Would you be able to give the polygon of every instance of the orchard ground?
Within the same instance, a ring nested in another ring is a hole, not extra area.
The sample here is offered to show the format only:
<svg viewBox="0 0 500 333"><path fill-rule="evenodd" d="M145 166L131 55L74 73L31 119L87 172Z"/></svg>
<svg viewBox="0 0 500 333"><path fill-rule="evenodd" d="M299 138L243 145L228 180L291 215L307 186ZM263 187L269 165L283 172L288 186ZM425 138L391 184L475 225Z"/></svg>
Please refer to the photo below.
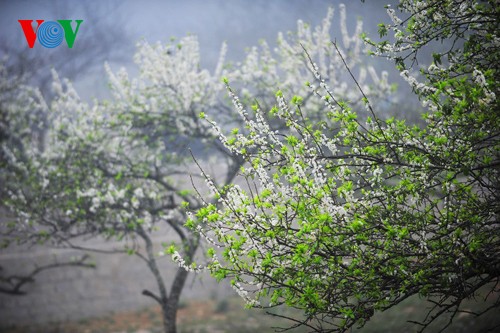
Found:
<svg viewBox="0 0 500 333"><path fill-rule="evenodd" d="M195 300L187 302L182 302L178 315L178 323L179 331L183 333L262 332L275 332L274 327L286 327L287 321L265 314L265 310L257 309L246 310L239 296L235 297L218 299L214 297L208 300ZM102 317L92 318L76 321L53 323L44 325L18 326L0 330L1 333L105 333L159 333L163 331L160 310L158 306L144 308L139 311L121 312ZM361 329L353 329L353 331L362 333L391 332L417 332L419 326L406 322L411 319L422 318L427 314L429 303L425 303L416 296L407 300L398 306L374 317ZM492 323L496 322L500 325L500 320L494 312L490 312L488 316L477 319L472 314L460 313L456 321L450 326L446 332L483 332ZM478 311L478 304L473 300L468 300L463 310ZM292 316L297 313L290 309L274 309L273 312L281 315ZM309 331L304 327L289 331L301 333ZM489 295L488 299L492 301L500 295ZM443 317L438 324L444 324L448 318Z"/></svg>

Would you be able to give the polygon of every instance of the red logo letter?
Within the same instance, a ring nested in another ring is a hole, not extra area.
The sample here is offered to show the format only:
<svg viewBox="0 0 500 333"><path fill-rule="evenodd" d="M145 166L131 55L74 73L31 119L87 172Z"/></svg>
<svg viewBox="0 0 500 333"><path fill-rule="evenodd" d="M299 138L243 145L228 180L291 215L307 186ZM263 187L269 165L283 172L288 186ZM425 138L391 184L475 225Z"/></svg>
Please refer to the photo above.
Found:
<svg viewBox="0 0 500 333"><path fill-rule="evenodd" d="M33 48L35 40L36 40L36 33L33 28L32 25L32 21L34 20L18 20L22 28L29 47L29 48ZM37 29L38 31L38 27L45 21L43 20L35 20L38 24Z"/></svg>

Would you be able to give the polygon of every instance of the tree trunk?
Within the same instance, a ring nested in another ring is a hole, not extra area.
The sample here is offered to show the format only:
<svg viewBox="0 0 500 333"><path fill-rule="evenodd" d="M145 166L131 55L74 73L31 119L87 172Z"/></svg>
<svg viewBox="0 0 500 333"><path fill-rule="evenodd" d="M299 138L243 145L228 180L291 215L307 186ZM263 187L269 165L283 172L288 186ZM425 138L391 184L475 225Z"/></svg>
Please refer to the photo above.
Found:
<svg viewBox="0 0 500 333"><path fill-rule="evenodd" d="M176 333L175 320L175 316L174 319L173 330L169 328L170 323L171 325L171 320L168 320L169 317L168 304L169 299L163 278L159 270L154 253L153 249L153 245L151 240L148 234L140 226L137 230L139 234L144 241L146 245L146 249L147 257L140 256L145 260L157 283L160 296L158 296L148 290L144 290L143 293L144 295L149 296L156 300L162 308L163 320L163 325L166 333ZM175 309L174 313L177 311Z"/></svg>
<svg viewBox="0 0 500 333"><path fill-rule="evenodd" d="M176 318L180 296L182 292L184 286L187 279L188 273L184 268L180 267L177 271L173 282L170 289L170 295L166 303L162 308L163 316L163 320L165 329L165 333L176 333Z"/></svg>
<svg viewBox="0 0 500 333"><path fill-rule="evenodd" d="M189 273L188 271L181 267L179 267L170 288L170 295L168 299L167 303L165 307L163 307L164 323L166 323L165 329L165 333L176 333L176 318L180 297ZM199 238L197 235L193 235L193 236L189 241L189 245L184 245L186 246L184 256L187 266L192 262L195 253L198 247L199 242Z"/></svg>
<svg viewBox="0 0 500 333"><path fill-rule="evenodd" d="M138 232L145 242L146 246L147 257L142 257L147 263L150 270L153 274L158 286L159 296L158 296L147 290L142 291L144 295L149 296L156 300L160 305L162 309L163 324L165 333L176 333L176 318L180 297L189 272L182 267L178 268L171 286L170 289L170 295L168 295L164 281L157 264L153 249L153 244L148 234L141 228L137 230ZM192 261L193 257L197 249L199 242L199 236L194 236L191 238L185 240L185 249L184 258L188 266Z"/></svg>

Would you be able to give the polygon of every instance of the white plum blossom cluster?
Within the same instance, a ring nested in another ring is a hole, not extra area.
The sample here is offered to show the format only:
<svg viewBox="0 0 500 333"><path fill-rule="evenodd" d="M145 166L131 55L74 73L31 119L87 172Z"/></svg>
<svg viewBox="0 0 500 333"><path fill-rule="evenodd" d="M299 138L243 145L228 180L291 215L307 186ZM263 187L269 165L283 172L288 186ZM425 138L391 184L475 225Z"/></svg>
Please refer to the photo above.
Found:
<svg viewBox="0 0 500 333"><path fill-rule="evenodd" d="M473 74L474 82L478 84L479 87L483 89L485 96L486 97L481 100L482 105L492 105L496 100L496 96L494 92L490 90L487 83L484 75L479 69L475 68L474 67Z"/></svg>
<svg viewBox="0 0 500 333"><path fill-rule="evenodd" d="M259 96L259 102L264 110L273 106L274 101L267 99L271 94L270 88L278 87L289 96L297 95L305 98L311 93L305 83L314 81L314 72L320 69L326 82L337 97L356 103L362 100L359 91L351 87L344 79L344 65L332 42L338 38L342 41L338 43L342 55L351 69L356 71L356 76L366 95L372 97L372 102L393 97L387 76L387 72L378 73L373 66L363 61L363 55L368 51L362 40L358 38L363 28L362 21L358 20L352 34L348 31L345 5L341 4L339 8L339 29L334 29L341 34L332 36L330 32L335 9L330 7L320 26L312 27L299 19L297 26L297 32L287 36L281 32L278 36L278 45L273 51L264 40L259 47L251 48L242 64L233 71L224 73L233 87L238 89L245 101L251 96ZM320 118L321 115L314 114L311 107L306 116ZM315 64L313 65L305 54L305 49ZM309 103L319 103L314 98ZM262 91L270 92L267 96Z"/></svg>

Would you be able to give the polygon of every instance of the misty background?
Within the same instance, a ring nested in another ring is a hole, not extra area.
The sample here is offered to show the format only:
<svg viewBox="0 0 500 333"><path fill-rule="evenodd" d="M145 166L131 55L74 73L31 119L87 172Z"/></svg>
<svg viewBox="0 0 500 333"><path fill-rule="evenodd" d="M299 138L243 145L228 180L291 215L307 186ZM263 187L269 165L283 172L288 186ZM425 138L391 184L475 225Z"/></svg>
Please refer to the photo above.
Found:
<svg viewBox="0 0 500 333"><path fill-rule="evenodd" d="M200 45L201 66L210 70L214 69L222 43L226 41L228 45L227 61L235 62L243 60L247 48L257 45L260 39L264 39L274 47L278 32L295 31L298 19L315 26L325 17L328 7L335 7L335 12L331 34L333 38L341 36L334 31L338 26L338 6L343 1L333 0L275 0L271 1L261 0L219 0L205 1L201 0L127 1L75 1L11 1L1 0L0 5L0 57L8 56L8 63L12 66L11 72L15 74L22 72L30 78L30 83L40 86L45 93L50 92L50 69L54 68L60 76L72 79L80 96L85 99L107 96L107 82L103 68L104 60L110 63L112 69L124 66L133 75L135 67L132 60L136 43L143 39L151 43L158 41L168 43L173 36L178 38L190 34L197 34ZM66 19L83 19L73 49L68 49L64 41L59 48L48 49L36 42L33 49L28 48L25 37L19 24L18 19L40 19L49 20ZM365 32L373 37L377 37L377 24L389 20L383 5L395 1L387 0L370 0L363 3L359 0L345 2L348 18L348 27L352 32L358 18L362 18ZM389 79L396 80L400 77L391 63L382 59L377 59L377 66L390 71Z"/></svg>

